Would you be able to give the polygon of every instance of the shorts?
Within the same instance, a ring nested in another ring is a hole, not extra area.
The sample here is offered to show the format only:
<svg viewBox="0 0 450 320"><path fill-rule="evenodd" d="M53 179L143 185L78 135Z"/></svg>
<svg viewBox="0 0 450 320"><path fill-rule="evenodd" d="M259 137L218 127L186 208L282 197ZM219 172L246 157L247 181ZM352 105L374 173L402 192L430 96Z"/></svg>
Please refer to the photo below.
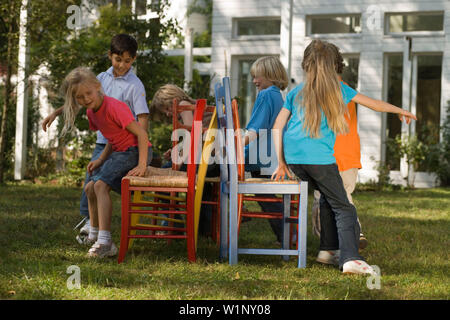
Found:
<svg viewBox="0 0 450 320"><path fill-rule="evenodd" d="M92 181L96 182L100 180L104 182L111 187L112 190L120 194L121 192L121 180L129 171L137 166L139 158L139 152L137 146L133 146L122 152L113 152L103 164L99 169L99 171L89 177L88 182ZM152 155L152 148L149 146L148 151L147 165L149 165L151 161Z"/></svg>

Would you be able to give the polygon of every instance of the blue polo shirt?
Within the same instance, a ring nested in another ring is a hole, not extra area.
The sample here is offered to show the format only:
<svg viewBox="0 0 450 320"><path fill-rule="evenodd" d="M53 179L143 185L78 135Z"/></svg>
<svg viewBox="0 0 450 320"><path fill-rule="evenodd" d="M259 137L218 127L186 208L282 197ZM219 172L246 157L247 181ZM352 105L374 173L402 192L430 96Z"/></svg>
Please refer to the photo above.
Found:
<svg viewBox="0 0 450 320"><path fill-rule="evenodd" d="M250 120L245 128L249 131L253 131L258 134L258 138L245 147L245 155L246 171L255 171L262 167L268 167L271 165L265 160L261 162L259 147L261 144L259 140L263 139L267 139L267 151L262 150L263 157L267 156L268 159L271 155L271 151L272 139L271 130L276 119L283 105L283 98L279 88L274 85L260 91L257 96L256 100L254 104ZM250 160L253 160L256 159L256 163L250 163ZM252 155L250 158L250 151Z"/></svg>
<svg viewBox="0 0 450 320"><path fill-rule="evenodd" d="M286 100L283 106L291 112L291 117L287 124L287 128L283 136L283 146L286 163L291 164L307 164L324 165L336 163L334 155L334 147L336 136L334 132L329 128L325 114L322 110L320 128L320 138L311 138L303 128L304 108L298 108L302 88L304 84L301 83L287 94ZM343 96L344 103L348 104L358 92L341 82L341 92Z"/></svg>
<svg viewBox="0 0 450 320"><path fill-rule="evenodd" d="M130 109L135 119L137 120L137 115L141 114L150 113L147 104L145 90L144 86L138 77L133 73L132 68L124 75L116 78L113 73L113 67L110 67L108 70L97 75L97 79L100 81L103 90L106 95L126 103ZM106 144L109 141L97 130L97 139L96 143Z"/></svg>

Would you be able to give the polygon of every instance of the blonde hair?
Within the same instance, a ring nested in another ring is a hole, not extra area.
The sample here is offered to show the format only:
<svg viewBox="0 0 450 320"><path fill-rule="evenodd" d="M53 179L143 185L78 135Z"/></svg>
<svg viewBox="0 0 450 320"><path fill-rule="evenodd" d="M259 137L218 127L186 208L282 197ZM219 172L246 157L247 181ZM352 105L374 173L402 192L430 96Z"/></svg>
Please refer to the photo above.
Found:
<svg viewBox="0 0 450 320"><path fill-rule="evenodd" d="M299 110L304 107L304 120L303 127L311 138L316 138L320 137L321 110L325 114L329 128L336 134L346 134L348 131L348 125L345 116L347 109L342 96L339 76L336 71L336 67L338 63L335 46L325 41L317 40L313 40L304 51L304 55L302 63L302 67L306 74L306 79L304 87L297 96L299 103Z"/></svg>
<svg viewBox="0 0 450 320"><path fill-rule="evenodd" d="M64 97L65 101L63 106L64 126L61 134L64 135L73 130L75 120L76 116L79 111L81 107L78 103L75 96L76 93L80 84L84 83L88 83L93 85L97 85L100 87L100 91L102 94L101 88L101 84L95 75L89 68L83 67L78 67L70 72L65 78L61 87L61 92Z"/></svg>
<svg viewBox="0 0 450 320"><path fill-rule="evenodd" d="M273 56L266 56L258 59L254 62L251 68L250 73L252 77L262 77L271 82L277 87L283 90L287 88L289 82L287 73L284 67L281 62L277 57Z"/></svg>
<svg viewBox="0 0 450 320"><path fill-rule="evenodd" d="M164 111L171 107L175 98L179 104L182 101L187 101L192 104L196 104L196 101L188 95L182 89L175 85L171 84L166 84L159 88L153 97L151 102L150 109L154 112L164 115Z"/></svg>

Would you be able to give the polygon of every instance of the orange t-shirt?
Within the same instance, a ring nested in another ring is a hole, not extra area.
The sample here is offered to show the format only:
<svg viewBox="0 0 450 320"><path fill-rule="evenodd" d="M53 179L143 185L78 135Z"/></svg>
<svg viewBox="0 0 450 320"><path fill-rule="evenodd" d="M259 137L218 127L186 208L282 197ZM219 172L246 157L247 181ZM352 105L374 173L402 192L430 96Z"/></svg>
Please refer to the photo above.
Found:
<svg viewBox="0 0 450 320"><path fill-rule="evenodd" d="M361 168L360 155L360 141L359 136L357 131L357 127L356 104L352 101L347 104L349 112L345 117L347 121L349 126L349 130L348 134L342 135L337 135L334 148L334 155L336 159L339 171L344 171L348 170L352 168Z"/></svg>

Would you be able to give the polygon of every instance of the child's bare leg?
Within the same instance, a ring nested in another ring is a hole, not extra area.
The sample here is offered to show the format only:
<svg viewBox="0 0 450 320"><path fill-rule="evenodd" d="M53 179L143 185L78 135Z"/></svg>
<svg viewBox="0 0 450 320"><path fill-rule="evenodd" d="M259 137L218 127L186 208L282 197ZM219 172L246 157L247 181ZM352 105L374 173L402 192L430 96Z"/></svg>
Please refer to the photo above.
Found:
<svg viewBox="0 0 450 320"><path fill-rule="evenodd" d="M91 181L85 186L85 193L87 197L88 201L88 205L90 221L90 228L88 237L87 244L89 244L97 240L98 236L98 228L99 224L98 222L97 199L94 190L94 183L95 182Z"/></svg>
<svg viewBox="0 0 450 320"><path fill-rule="evenodd" d="M97 199L94 190L94 183L95 182L91 181L85 186L85 192L87 196L88 200L88 204L90 221L90 225L93 227L98 228L99 225L98 222Z"/></svg>
<svg viewBox="0 0 450 320"><path fill-rule="evenodd" d="M111 188L106 183L99 179L93 186L94 193L96 197L97 204L98 220L99 231L98 232L98 238L95 244L91 248L88 253L88 257L99 257L97 258L111 257L117 254L118 250L112 241L110 231L111 227L112 205L110 194Z"/></svg>
<svg viewBox="0 0 450 320"><path fill-rule="evenodd" d="M99 226L99 231L111 231L112 202L110 195L111 187L104 182L100 180L95 183L94 188L95 193L97 201L98 220Z"/></svg>

